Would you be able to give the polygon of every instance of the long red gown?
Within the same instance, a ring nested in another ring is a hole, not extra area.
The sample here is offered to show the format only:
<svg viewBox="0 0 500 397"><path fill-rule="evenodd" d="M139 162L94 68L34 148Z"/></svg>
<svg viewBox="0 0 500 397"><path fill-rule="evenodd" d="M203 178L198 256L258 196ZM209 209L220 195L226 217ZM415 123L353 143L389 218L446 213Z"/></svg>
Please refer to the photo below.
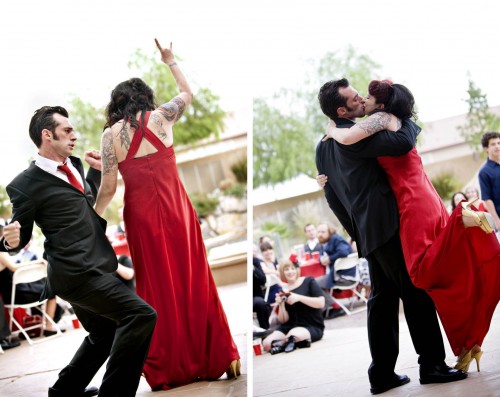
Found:
<svg viewBox="0 0 500 397"><path fill-rule="evenodd" d="M125 184L124 217L131 256L135 269L137 293L157 311L158 317L149 352L144 367L145 378L153 390L167 390L174 387L187 384L199 379L212 380L222 376L233 360L240 359L228 325L207 260L205 248L197 215L179 178L173 146L167 148L146 126L150 115L148 111L144 128L139 127L134 134L127 157L118 165ZM134 158L143 136L159 151L144 157Z"/></svg>
<svg viewBox="0 0 500 397"><path fill-rule="evenodd" d="M488 331L493 313L500 298L500 245L494 233L487 234L478 227L464 228L460 206L449 216L439 196L425 173L421 159L415 148L407 154L397 157L384 156L377 159L385 171L397 200L400 216L400 235L407 268L412 281L418 287L427 291L433 300L454 354L458 355L463 348L470 349L476 344L481 345Z"/></svg>

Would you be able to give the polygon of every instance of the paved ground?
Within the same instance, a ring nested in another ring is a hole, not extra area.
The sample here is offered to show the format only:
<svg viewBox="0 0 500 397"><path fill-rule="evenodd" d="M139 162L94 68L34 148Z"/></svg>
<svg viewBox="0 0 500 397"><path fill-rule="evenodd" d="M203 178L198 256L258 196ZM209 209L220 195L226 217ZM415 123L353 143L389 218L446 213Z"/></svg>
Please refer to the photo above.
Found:
<svg viewBox="0 0 500 397"><path fill-rule="evenodd" d="M297 350L289 354L255 356L252 349L247 349L248 338L246 330L251 324L249 311L242 310L242 303L248 300L246 288L243 284L219 287L219 292L226 311L232 332L242 357L242 376L237 380L228 381L222 378L214 382L201 382L168 391L151 393L146 382L142 379L136 396L192 396L196 397L251 396L306 397L312 396L349 397L370 396L366 371L370 361L366 331L366 312L327 320L325 337L308 349ZM0 396L15 396L30 397L47 395L47 389L55 380L60 369L67 364L85 334L84 329L68 329L64 336L32 346L23 341L21 347L9 350L0 356ZM481 372L477 373L473 363L468 380L449 384L420 385L418 381L418 367L406 324L402 315L400 326L400 354L397 365L397 372L409 375L412 381L407 385L387 392L382 396L418 396L431 397L464 396L485 397L500 396L500 309L497 309L488 335L483 346L484 353L481 363ZM99 386L104 372L102 368L91 384ZM448 362L454 358L446 342Z"/></svg>
<svg viewBox="0 0 500 397"><path fill-rule="evenodd" d="M30 346L25 340L20 347L5 351L5 355L0 354L0 397L25 397L46 396L48 388L56 381L58 372L68 363L78 347L86 333L82 328L74 329L70 326L63 336ZM152 396L176 396L187 395L197 397L215 397L232 396L243 397L247 396L247 330L248 319L252 317L248 306L248 311L242 310L242 303L249 300L246 284L235 284L227 286L219 287L218 291L226 312L232 333L242 358L242 376L235 380L225 380L225 376L218 381L210 382L200 382L168 391L152 392L143 377L141 380L137 395L141 397ZM104 366L98 373L91 384L99 387L104 373Z"/></svg>
<svg viewBox="0 0 500 397"><path fill-rule="evenodd" d="M326 321L327 329L323 339L315 343L308 349L300 349L288 354L284 353L273 355L266 353L260 356L253 356L253 383L250 387L254 396L305 397L312 396L319 397L323 396L336 397L344 396L357 397L370 396L367 369L370 363L370 357L367 339L366 322L366 311L349 317L345 316ZM463 396L486 397L500 396L500 309L497 309L488 334L483 345L484 354L481 361L481 372L477 372L474 362L470 368L469 377L465 380L448 384L419 385L417 357L412 345L404 317L400 315L400 353L396 369L397 373L406 374L412 379L410 383L382 394L384 396L428 396ZM454 361L454 357L448 344L445 339L448 365Z"/></svg>

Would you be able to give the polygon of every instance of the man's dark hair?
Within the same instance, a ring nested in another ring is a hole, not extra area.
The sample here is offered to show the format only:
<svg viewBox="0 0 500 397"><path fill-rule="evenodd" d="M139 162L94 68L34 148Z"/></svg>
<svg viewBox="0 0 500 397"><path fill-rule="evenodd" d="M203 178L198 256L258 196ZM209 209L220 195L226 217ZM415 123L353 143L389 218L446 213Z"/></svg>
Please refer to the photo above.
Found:
<svg viewBox="0 0 500 397"><path fill-rule="evenodd" d="M61 115L67 118L69 117L68 113L66 109L60 106L45 106L35 111L35 112L31 119L29 127L29 134L32 141L33 141L37 148L40 148L42 141L41 133L43 129L49 130L54 133L56 128L58 124L53 115L56 113Z"/></svg>
<svg viewBox="0 0 500 397"><path fill-rule="evenodd" d="M139 124L136 119L137 112L144 112L153 110L157 107L155 101L153 90L140 78L132 78L118 84L111 93L111 97L105 111L106 119L106 123L105 127L110 127L120 121L129 122L133 128L138 128Z"/></svg>
<svg viewBox="0 0 500 397"><path fill-rule="evenodd" d="M347 98L343 96L339 93L339 88L346 88L350 85L346 78L343 78L339 80L333 80L326 83L321 87L318 96L319 103L323 113L331 119L336 120L339 118L336 110L340 107L347 107Z"/></svg>
<svg viewBox="0 0 500 397"><path fill-rule="evenodd" d="M492 139L500 138L500 133L498 132L488 132L484 133L481 139L481 143L482 147L486 149L489 145L489 141Z"/></svg>

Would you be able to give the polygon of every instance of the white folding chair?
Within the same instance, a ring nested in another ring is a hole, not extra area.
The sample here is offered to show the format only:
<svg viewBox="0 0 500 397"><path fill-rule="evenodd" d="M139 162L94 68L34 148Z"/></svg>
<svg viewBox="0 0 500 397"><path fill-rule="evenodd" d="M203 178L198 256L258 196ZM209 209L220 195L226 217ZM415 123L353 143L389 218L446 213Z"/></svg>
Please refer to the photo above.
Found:
<svg viewBox="0 0 500 397"><path fill-rule="evenodd" d="M46 277L47 277L47 268L45 264L40 263L36 263L20 267L13 273L12 285L11 304L5 304L5 307L9 309L9 315L10 319L9 326L12 334L17 334L22 333L30 345L32 344L48 340L63 334L60 328L46 312L46 299L41 302L37 301L29 303L19 304L15 303L16 288L17 284L34 282ZM29 309L35 308L42 314L42 323L24 328L14 317L14 311L16 308ZM28 334L28 331L39 328L42 336L45 328L46 321L50 322L57 333L48 337L41 338L35 342ZM17 326L18 330L13 330L14 323Z"/></svg>
<svg viewBox="0 0 500 397"><path fill-rule="evenodd" d="M339 305L346 314L349 315L363 311L367 309L366 302L367 304L367 298L360 293L357 288L360 282L359 265L359 258L357 253L353 253L346 257L337 259L334 264L334 271L337 272L340 270L347 270L355 268L356 270L355 276L351 283L344 285L338 284L330 289L330 294L334 302ZM334 290L339 290L344 291L349 290L354 294L351 298L347 298L350 302L349 309L342 301L342 299L336 298L333 295ZM357 298L361 299L364 304L356 309L353 310L354 303L358 300ZM328 307L326 314L327 319L331 308L332 307Z"/></svg>

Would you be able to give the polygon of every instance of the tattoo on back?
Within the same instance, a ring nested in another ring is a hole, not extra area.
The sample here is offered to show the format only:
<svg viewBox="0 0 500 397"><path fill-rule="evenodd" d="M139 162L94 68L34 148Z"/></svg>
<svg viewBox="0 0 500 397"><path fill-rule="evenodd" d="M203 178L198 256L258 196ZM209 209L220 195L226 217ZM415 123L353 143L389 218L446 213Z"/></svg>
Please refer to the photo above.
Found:
<svg viewBox="0 0 500 397"><path fill-rule="evenodd" d="M119 133L120 142L121 146L125 148L128 152L130 145L130 138L128 132L127 124L125 123L123 123L123 125Z"/></svg>
<svg viewBox="0 0 500 397"><path fill-rule="evenodd" d="M364 130L367 135L371 135L377 132L384 130L390 121L392 117L387 113L379 112L381 113L376 113L374 117L364 120L355 125L363 130Z"/></svg>

